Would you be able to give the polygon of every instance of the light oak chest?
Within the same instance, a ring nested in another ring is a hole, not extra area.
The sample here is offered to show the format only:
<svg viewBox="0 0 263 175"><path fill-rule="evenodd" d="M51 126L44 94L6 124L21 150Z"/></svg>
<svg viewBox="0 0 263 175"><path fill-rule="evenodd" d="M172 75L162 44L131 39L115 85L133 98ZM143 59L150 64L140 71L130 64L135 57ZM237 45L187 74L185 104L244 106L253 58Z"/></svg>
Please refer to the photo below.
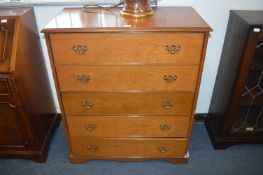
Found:
<svg viewBox="0 0 263 175"><path fill-rule="evenodd" d="M70 159L72 163L79 163L95 159L125 160L129 161L155 159L163 159L178 163L186 162L188 155L187 151L198 94L207 41L210 28L192 8L161 7L155 10L154 16L141 19L124 18L119 15L119 9L95 13L87 13L77 8L63 10L44 30L48 48L61 109L70 147Z"/></svg>

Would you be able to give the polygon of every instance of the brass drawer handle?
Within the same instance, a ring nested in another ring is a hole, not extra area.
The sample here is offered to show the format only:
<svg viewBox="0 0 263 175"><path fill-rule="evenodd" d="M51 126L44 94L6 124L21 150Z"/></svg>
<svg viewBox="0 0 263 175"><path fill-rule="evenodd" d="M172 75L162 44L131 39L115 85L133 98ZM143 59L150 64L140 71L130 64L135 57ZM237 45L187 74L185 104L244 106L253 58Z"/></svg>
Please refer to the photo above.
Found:
<svg viewBox="0 0 263 175"><path fill-rule="evenodd" d="M163 146L161 146L156 149L161 153L165 153L169 151L169 147Z"/></svg>
<svg viewBox="0 0 263 175"><path fill-rule="evenodd" d="M84 126L88 131L92 131L96 130L97 127L96 124L92 124L88 123L90 124L85 124Z"/></svg>
<svg viewBox="0 0 263 175"><path fill-rule="evenodd" d="M74 45L73 47L73 51L75 51L75 53L80 54L85 54L85 53L87 50L87 46L85 45Z"/></svg>
<svg viewBox="0 0 263 175"><path fill-rule="evenodd" d="M166 83L172 83L176 81L177 80L177 76L175 75L164 75L163 78L164 79Z"/></svg>
<svg viewBox="0 0 263 175"><path fill-rule="evenodd" d="M175 54L179 52L181 50L181 46L179 45L167 45L166 47L166 51L171 54Z"/></svg>
<svg viewBox="0 0 263 175"><path fill-rule="evenodd" d="M162 104L163 108L167 109L171 109L174 105L174 102L172 101L163 101L162 103L161 101L161 106Z"/></svg>
<svg viewBox="0 0 263 175"><path fill-rule="evenodd" d="M160 127L161 130L164 131L169 131L171 129L171 125L167 124L161 124Z"/></svg>
<svg viewBox="0 0 263 175"><path fill-rule="evenodd" d="M82 83L83 84L88 83L91 79L92 78L88 75L77 75L76 79Z"/></svg>
<svg viewBox="0 0 263 175"><path fill-rule="evenodd" d="M97 145L88 145L87 148L90 152L95 152L99 149Z"/></svg>
<svg viewBox="0 0 263 175"><path fill-rule="evenodd" d="M91 101L84 101L82 105L83 107L83 108L87 109L91 109L95 104Z"/></svg>

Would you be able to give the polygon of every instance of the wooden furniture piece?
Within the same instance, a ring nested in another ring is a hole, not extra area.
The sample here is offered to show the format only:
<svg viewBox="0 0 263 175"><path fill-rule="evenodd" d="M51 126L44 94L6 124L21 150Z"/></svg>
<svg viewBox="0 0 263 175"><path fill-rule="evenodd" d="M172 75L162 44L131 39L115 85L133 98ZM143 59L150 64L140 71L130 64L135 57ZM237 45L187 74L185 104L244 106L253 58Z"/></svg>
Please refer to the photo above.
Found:
<svg viewBox="0 0 263 175"><path fill-rule="evenodd" d="M22 158L31 159L40 162L45 162L47 155L49 141L53 131L58 123L58 119L53 101L41 48L35 19L33 9L29 8L1 8L0 11L0 157Z"/></svg>
<svg viewBox="0 0 263 175"><path fill-rule="evenodd" d="M214 90L208 116L205 122L211 139L213 144L216 149L222 149L237 143L257 143L263 141L263 118L262 114L263 106L262 80L263 70L263 11L231 11L226 35L222 54L217 76Z"/></svg>
<svg viewBox="0 0 263 175"><path fill-rule="evenodd" d="M121 17L119 13L120 9L116 8L108 11L102 11L98 9L90 9L98 13L86 13L78 8L65 9L56 17L52 20L44 30L47 43L55 81L70 149L70 160L73 164L95 159L104 159L134 161L153 159L163 159L178 163L186 162L188 155L187 150L193 121L207 43L210 28L192 8L161 7L154 10L154 15L151 17L139 19Z"/></svg>

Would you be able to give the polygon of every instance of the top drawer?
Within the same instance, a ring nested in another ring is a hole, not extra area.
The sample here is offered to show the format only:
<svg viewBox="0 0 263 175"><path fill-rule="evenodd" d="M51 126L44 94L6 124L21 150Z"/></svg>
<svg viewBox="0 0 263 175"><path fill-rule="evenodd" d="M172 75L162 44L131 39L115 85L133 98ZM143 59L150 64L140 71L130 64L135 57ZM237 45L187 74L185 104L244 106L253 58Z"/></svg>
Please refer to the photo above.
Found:
<svg viewBox="0 0 263 175"><path fill-rule="evenodd" d="M55 64L58 65L134 65L147 64L170 65L198 65L200 61L204 35L203 33L174 33L169 33L85 33L63 34L51 34L50 37L52 50Z"/></svg>

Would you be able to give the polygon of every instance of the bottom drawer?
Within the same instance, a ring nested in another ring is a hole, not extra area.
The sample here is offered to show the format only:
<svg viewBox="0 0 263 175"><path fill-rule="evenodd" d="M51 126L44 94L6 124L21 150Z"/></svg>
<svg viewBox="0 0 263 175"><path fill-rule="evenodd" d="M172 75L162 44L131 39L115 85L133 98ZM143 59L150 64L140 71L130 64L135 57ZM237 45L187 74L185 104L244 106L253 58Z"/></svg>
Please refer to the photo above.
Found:
<svg viewBox="0 0 263 175"><path fill-rule="evenodd" d="M187 147L187 138L174 139L176 138L168 139L162 138L154 139L146 138L148 139L136 138L138 139L121 138L101 139L71 138L70 141L72 154L75 156L82 156L99 157L132 158L170 158L181 157L185 156L187 150L186 145Z"/></svg>

